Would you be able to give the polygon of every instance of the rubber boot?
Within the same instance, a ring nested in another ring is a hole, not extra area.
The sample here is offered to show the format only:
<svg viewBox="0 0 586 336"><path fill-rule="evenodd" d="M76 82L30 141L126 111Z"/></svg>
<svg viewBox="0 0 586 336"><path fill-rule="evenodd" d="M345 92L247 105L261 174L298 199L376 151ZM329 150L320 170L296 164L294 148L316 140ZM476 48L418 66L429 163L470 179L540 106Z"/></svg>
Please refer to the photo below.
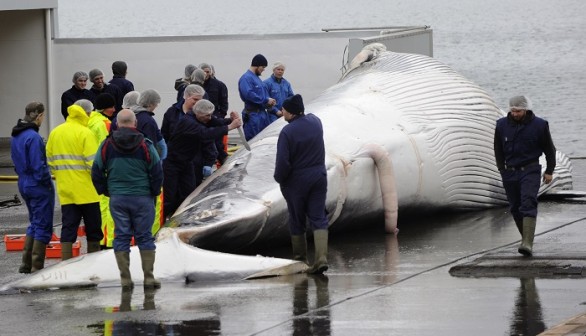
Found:
<svg viewBox="0 0 586 336"><path fill-rule="evenodd" d="M518 248L518 252L522 254L526 257L530 257L533 255L532 250L533 246L534 236L536 225L536 218L530 217L523 217L523 228L522 243L520 247Z"/></svg>
<svg viewBox="0 0 586 336"><path fill-rule="evenodd" d="M100 251L101 250L100 243L99 241L87 241L87 253L91 253Z"/></svg>
<svg viewBox="0 0 586 336"><path fill-rule="evenodd" d="M314 265L306 272L312 274L321 274L327 270L329 266L327 261L328 239L328 230L316 230L312 233L314 234L315 254Z"/></svg>
<svg viewBox="0 0 586 336"><path fill-rule="evenodd" d="M32 265L31 272L34 272L43 269L45 260L46 248L47 244L44 243L38 240L34 240L34 242L32 252Z"/></svg>
<svg viewBox="0 0 586 336"><path fill-rule="evenodd" d="M154 278L153 269L154 271L155 254L155 250L140 250L141 257L142 263L142 267L144 275L144 288L161 288L161 282Z"/></svg>
<svg viewBox="0 0 586 336"><path fill-rule="evenodd" d="M133 292L133 288L131 287L122 287L121 296L121 301L119 307L119 311L121 312L132 311L131 300Z"/></svg>
<svg viewBox="0 0 586 336"><path fill-rule="evenodd" d="M22 257L22 262L20 267L19 268L19 273L31 273L32 263L32 252L34 240L35 239L31 236L26 235L25 240Z"/></svg>
<svg viewBox="0 0 586 336"><path fill-rule="evenodd" d="M292 235L291 237L293 257L293 260L301 261L307 264L308 264L307 255L307 245L306 236L307 235L304 234L300 235Z"/></svg>
<svg viewBox="0 0 586 336"><path fill-rule="evenodd" d="M61 249L62 261L64 261L70 259L73 257L72 249L73 243L71 242L61 242L61 246L62 250Z"/></svg>
<svg viewBox="0 0 586 336"><path fill-rule="evenodd" d="M130 265L130 252L116 251L115 254L117 264L120 272L121 284L123 290L127 290L133 288L134 284L133 284L129 267Z"/></svg>
<svg viewBox="0 0 586 336"><path fill-rule="evenodd" d="M521 218L517 219L514 219L516 226L518 230L522 237L523 233L523 219Z"/></svg>

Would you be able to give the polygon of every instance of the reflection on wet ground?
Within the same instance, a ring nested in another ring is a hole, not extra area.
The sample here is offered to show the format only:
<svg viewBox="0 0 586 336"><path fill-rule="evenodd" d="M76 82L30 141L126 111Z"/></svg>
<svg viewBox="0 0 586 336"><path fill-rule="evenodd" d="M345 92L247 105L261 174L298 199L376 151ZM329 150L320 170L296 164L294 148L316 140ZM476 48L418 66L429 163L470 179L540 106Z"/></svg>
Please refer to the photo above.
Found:
<svg viewBox="0 0 586 336"><path fill-rule="evenodd" d="M520 236L505 208L468 213L446 214L424 214L417 218L401 218L399 236L386 235L381 224L343 234L332 234L329 254L330 268L325 278L299 275L250 281L207 283L164 283L160 290L145 293L141 286L130 292L122 292L120 287L47 291L0 296L0 335L29 335L46 332L49 325L52 333L62 335L254 335L491 335L534 335L586 310L582 304L586 299L586 280L567 278L556 279L503 277L493 278L461 278L449 276L448 270L453 264L472 259L485 253L518 244ZM535 247L537 255L552 246L571 250L585 241L583 204L559 202L543 202L540 207ZM16 273L20 260L20 254L0 249L0 280L2 284L24 276ZM24 232L26 212L2 209L0 213L0 234ZM286 258L290 253L288 244L257 250L261 254Z"/></svg>

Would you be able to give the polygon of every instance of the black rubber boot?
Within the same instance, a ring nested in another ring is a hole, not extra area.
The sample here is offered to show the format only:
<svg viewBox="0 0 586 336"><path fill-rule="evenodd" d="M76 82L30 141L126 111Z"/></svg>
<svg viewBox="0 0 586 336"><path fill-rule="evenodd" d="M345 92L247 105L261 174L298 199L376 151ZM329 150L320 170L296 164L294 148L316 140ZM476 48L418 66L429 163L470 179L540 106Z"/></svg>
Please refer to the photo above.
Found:
<svg viewBox="0 0 586 336"><path fill-rule="evenodd" d="M20 267L19 268L19 273L27 273L25 274L31 273L32 263L32 251L34 242L34 238L31 236L26 235L25 240L22 257L22 262Z"/></svg>
<svg viewBox="0 0 586 336"><path fill-rule="evenodd" d="M34 240L34 242L32 252L32 265L31 272L34 272L40 270L44 268L45 257L46 253L46 248L47 244L37 240Z"/></svg>
<svg viewBox="0 0 586 336"><path fill-rule="evenodd" d="M306 235L304 234L302 235L292 235L291 237L293 257L293 260L301 261L307 264L308 264L307 255L307 246Z"/></svg>

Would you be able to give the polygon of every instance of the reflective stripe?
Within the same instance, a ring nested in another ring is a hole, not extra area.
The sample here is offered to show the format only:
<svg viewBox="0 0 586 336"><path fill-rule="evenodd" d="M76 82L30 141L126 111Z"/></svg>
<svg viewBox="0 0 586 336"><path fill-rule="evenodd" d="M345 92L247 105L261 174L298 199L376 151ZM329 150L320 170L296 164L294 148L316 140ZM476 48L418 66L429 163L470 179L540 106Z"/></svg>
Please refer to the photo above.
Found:
<svg viewBox="0 0 586 336"><path fill-rule="evenodd" d="M88 171L88 166L84 165L73 165L64 164L60 165L53 165L52 164L51 169L55 171L64 170L69 170L76 171L74 170L83 171Z"/></svg>
<svg viewBox="0 0 586 336"><path fill-rule="evenodd" d="M79 160L81 161L86 160L86 157L82 155L69 155L66 154L62 155L53 155L49 157L48 158L49 161L62 160ZM91 156L92 161L94 156L94 155Z"/></svg>

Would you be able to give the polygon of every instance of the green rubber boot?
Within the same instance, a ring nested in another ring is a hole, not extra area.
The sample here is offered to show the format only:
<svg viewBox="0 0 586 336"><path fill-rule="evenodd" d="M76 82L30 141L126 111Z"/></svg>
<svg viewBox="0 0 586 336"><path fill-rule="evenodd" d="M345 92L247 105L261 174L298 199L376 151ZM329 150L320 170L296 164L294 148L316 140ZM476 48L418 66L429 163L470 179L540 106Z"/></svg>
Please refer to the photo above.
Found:
<svg viewBox="0 0 586 336"><path fill-rule="evenodd" d="M328 230L316 230L312 233L314 234L315 254L314 264L311 267L307 272L311 274L321 274L327 270L329 266L327 261L328 241Z"/></svg>
<svg viewBox="0 0 586 336"><path fill-rule="evenodd" d="M31 236L26 235L25 240L22 257L22 262L20 267L19 268L19 273L27 273L25 274L31 273L32 263L32 252L34 240L35 239Z"/></svg>
<svg viewBox="0 0 586 336"><path fill-rule="evenodd" d="M61 249L62 261L64 261L70 259L73 257L72 247L73 243L71 242L61 242L61 246L62 250Z"/></svg>
<svg viewBox="0 0 586 336"><path fill-rule="evenodd" d="M308 264L307 255L307 245L306 236L307 235L304 234L300 235L292 235L291 237L293 257L293 260L301 261L307 264Z"/></svg>
<svg viewBox="0 0 586 336"><path fill-rule="evenodd" d="M117 251L115 254L117 264L120 272L121 284L123 290L125 290L133 288L134 284L132 281L131 274L129 269L130 263L130 253L128 252Z"/></svg>
<svg viewBox="0 0 586 336"><path fill-rule="evenodd" d="M516 226L520 234L523 235L523 219L521 218L519 219L514 219Z"/></svg>
<svg viewBox="0 0 586 336"><path fill-rule="evenodd" d="M533 255L532 250L533 246L534 236L536 225L536 218L530 217L524 217L523 220L523 228L522 243L520 247L518 248L518 252L522 254L526 257L530 257Z"/></svg>
<svg viewBox="0 0 586 336"><path fill-rule="evenodd" d="M31 272L35 272L44 268L46 249L47 244L37 240L34 240L32 251L32 265Z"/></svg>
<svg viewBox="0 0 586 336"><path fill-rule="evenodd" d="M144 287L148 289L151 288L161 288L161 282L154 278L153 269L154 271L155 254L155 250L140 250L142 265L144 276Z"/></svg>
<svg viewBox="0 0 586 336"><path fill-rule="evenodd" d="M87 253L91 253L100 251L101 250L100 243L99 241L87 241Z"/></svg>

